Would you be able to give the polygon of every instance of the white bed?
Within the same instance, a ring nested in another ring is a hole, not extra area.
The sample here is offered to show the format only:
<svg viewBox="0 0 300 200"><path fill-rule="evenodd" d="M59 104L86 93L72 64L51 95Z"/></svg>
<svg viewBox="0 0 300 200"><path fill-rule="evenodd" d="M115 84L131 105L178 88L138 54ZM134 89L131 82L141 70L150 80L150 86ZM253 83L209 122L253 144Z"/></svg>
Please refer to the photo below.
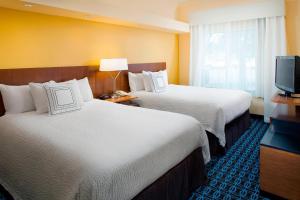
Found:
<svg viewBox="0 0 300 200"><path fill-rule="evenodd" d="M201 146L203 150L203 156L206 163L210 160L209 150L207 137L199 122L193 118L184 115L126 106L98 100L93 100L85 105L82 110L65 114L53 116L46 114L39 115L34 112L19 114L10 114L0 117L0 165L1 183L18 200L25 200L30 199L35 200L66 200L70 199L83 200L94 200L131 199L149 185L181 161L194 150Z"/></svg>
<svg viewBox="0 0 300 200"><path fill-rule="evenodd" d="M226 143L225 138L225 125L241 115L249 109L251 102L251 96L249 93L238 90L232 90L208 88L176 85L168 85L165 92L157 93L141 91L132 92L132 95L139 97L135 101L142 107L184 114L191 116L199 120L205 129L215 135L219 140L220 145L224 147Z"/></svg>

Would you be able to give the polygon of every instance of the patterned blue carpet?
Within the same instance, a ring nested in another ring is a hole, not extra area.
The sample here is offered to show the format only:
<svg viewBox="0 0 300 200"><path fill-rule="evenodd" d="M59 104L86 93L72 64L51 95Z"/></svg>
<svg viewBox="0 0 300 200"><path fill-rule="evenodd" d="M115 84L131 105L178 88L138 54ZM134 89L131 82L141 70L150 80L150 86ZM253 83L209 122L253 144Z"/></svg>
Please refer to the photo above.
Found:
<svg viewBox="0 0 300 200"><path fill-rule="evenodd" d="M270 125L264 123L262 119L252 119L252 125L235 144L229 150L223 157L214 157L207 167L209 182L207 186L203 186L197 189L192 195L189 200L208 200L212 199L217 200L234 200L243 199L254 200L269 199L260 196L259 179L259 145L261 139Z"/></svg>
<svg viewBox="0 0 300 200"><path fill-rule="evenodd" d="M210 199L219 200L223 199L226 200L233 200L244 199L255 200L268 199L261 196L259 192L259 144L261 139L269 126L268 124L264 123L262 119L254 118L250 127L229 151L222 157L214 157L207 167L208 169L208 174L209 182L207 186L203 186L197 189L191 196L189 200L212 200ZM0 186L0 200L10 200L9 195L6 194L4 190Z"/></svg>

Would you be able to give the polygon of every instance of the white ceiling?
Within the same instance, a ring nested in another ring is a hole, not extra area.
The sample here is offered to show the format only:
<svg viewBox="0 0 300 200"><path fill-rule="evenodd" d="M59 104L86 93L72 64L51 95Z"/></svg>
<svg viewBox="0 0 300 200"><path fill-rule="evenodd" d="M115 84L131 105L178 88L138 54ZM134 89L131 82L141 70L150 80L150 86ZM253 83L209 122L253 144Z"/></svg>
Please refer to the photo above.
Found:
<svg viewBox="0 0 300 200"><path fill-rule="evenodd" d="M107 4L120 7L133 9L137 9L142 10L161 15L162 16L169 17L175 19L176 17L176 10L179 3L185 1L183 0L88 0L91 1ZM62 0L65 1L67 0ZM70 0L73 1L75 0Z"/></svg>
<svg viewBox="0 0 300 200"><path fill-rule="evenodd" d="M188 24L176 20L176 10L179 3L184 0L0 0L0 7L5 7L15 9L42 13L83 19L88 20L123 25L159 29L174 32L188 32L189 28ZM32 5L30 8L23 5L28 4Z"/></svg>

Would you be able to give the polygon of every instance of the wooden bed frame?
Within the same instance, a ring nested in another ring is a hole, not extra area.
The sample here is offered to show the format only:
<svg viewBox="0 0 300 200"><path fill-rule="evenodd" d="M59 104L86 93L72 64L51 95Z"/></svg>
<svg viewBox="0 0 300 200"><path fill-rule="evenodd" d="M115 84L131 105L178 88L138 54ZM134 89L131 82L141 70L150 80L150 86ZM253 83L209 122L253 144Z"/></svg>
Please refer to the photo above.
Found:
<svg viewBox="0 0 300 200"><path fill-rule="evenodd" d="M207 179L202 151L201 147L199 147L182 161L153 183L146 188L135 197L134 200L148 200L152 199L165 200L180 200L187 199L196 188L207 183ZM0 69L0 84L15 85L24 85L33 82L44 82L52 80L59 82L74 79L80 79L86 77L88 77L95 98L96 97L102 94L112 92L112 81L109 75L104 72L99 72L98 67L80 66L76 67L61 67L39 68L6 69ZM157 71L166 68L166 63L148 63L144 64L130 64L129 69L133 72L139 72L142 70L153 70ZM118 89L129 91L128 76L128 72L124 70L121 74L117 84ZM4 115L5 111L2 98L0 94L0 116ZM12 199L12 197L8 197L8 199Z"/></svg>

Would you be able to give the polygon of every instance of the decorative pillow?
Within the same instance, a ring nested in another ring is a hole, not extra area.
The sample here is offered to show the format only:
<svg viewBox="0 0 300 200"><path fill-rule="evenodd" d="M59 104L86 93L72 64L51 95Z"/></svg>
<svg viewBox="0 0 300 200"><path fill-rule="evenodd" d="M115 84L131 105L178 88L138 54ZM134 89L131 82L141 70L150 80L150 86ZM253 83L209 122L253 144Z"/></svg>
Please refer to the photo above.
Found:
<svg viewBox="0 0 300 200"><path fill-rule="evenodd" d="M143 81L144 83L145 91L150 92L152 92L154 87L153 84L152 78L151 75L152 72L148 72L144 71L142 72L143 76Z"/></svg>
<svg viewBox="0 0 300 200"><path fill-rule="evenodd" d="M165 91L167 87L165 79L165 75L163 73L159 72L160 73L151 73L151 77L153 82L153 92L157 92L157 93Z"/></svg>
<svg viewBox="0 0 300 200"><path fill-rule="evenodd" d="M33 98L34 103L36 110L36 112L40 114L48 112L48 104L47 95L42 83L29 83L30 91ZM50 83L55 83L54 81L50 81L43 84Z"/></svg>
<svg viewBox="0 0 300 200"><path fill-rule="evenodd" d="M167 71L165 70L157 72L151 72L143 71L143 77L145 88L146 91L151 92L160 92L165 91L168 85L168 78ZM160 84L161 77L162 77L164 84L164 86L157 84ZM156 75L160 77L159 80L154 80L156 79ZM156 87L155 85L156 83Z"/></svg>
<svg viewBox="0 0 300 200"><path fill-rule="evenodd" d="M78 96L80 104L83 105L84 105L83 96L82 98L81 92L80 90L78 81L76 79L72 79L74 80L71 80L63 82L57 83L59 84L63 84L61 85L68 84L73 84L74 86L74 91L76 94L76 96Z"/></svg>
<svg viewBox="0 0 300 200"><path fill-rule="evenodd" d="M76 91L76 86L73 81L73 83L57 84L45 84L44 87L46 91L47 95L48 102L49 112L50 115L54 115L73 111L82 109L81 108L80 97Z"/></svg>
<svg viewBox="0 0 300 200"><path fill-rule="evenodd" d="M87 77L84 78L79 80L77 80L78 84L81 94L83 101L86 102L93 100L93 94Z"/></svg>
<svg viewBox="0 0 300 200"><path fill-rule="evenodd" d="M128 72L128 76L130 89L132 92L143 90L145 90L143 74L141 73L134 73Z"/></svg>
<svg viewBox="0 0 300 200"><path fill-rule="evenodd" d="M32 96L31 97L30 89L28 85L16 86L12 86L0 84L0 88L4 105L7 114L8 113L14 113L14 114L32 111L36 109L35 108Z"/></svg>

